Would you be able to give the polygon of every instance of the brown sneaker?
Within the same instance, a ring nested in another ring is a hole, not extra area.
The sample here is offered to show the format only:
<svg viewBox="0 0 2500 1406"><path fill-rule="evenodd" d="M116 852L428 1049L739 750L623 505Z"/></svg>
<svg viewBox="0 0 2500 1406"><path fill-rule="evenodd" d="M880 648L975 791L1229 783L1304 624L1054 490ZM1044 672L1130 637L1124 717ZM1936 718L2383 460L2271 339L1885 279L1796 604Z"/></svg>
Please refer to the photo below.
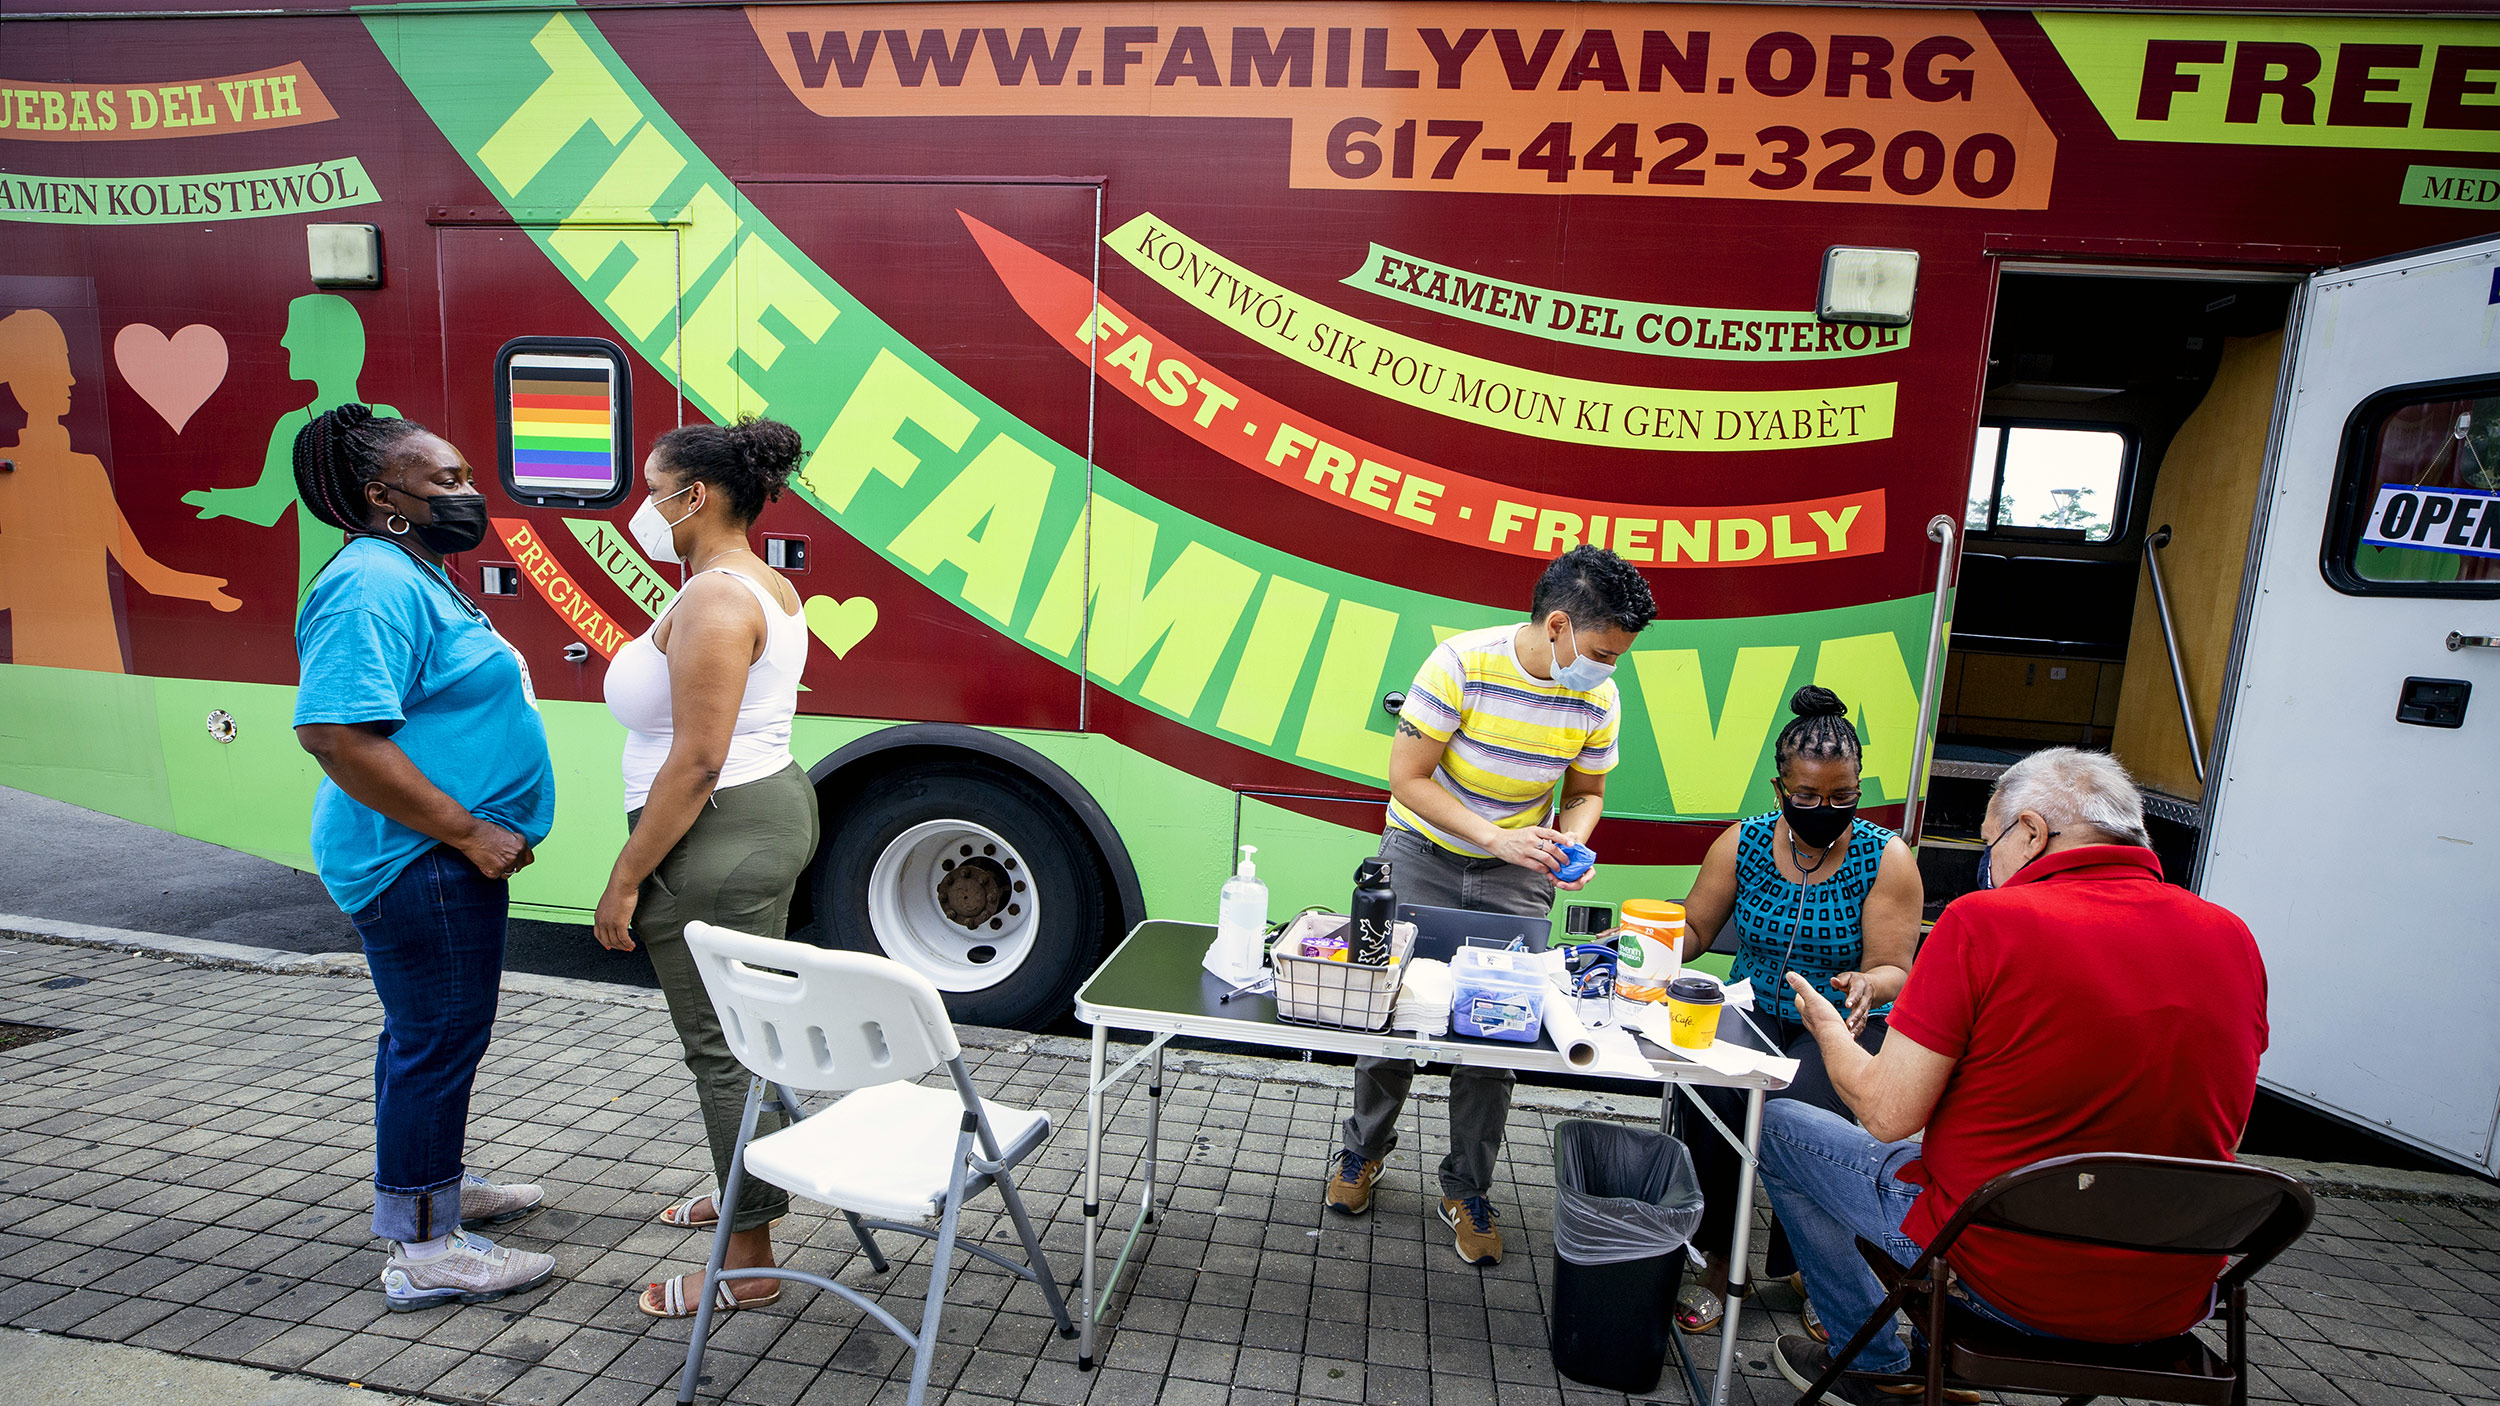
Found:
<svg viewBox="0 0 2500 1406"><path fill-rule="evenodd" d="M1362 1215L1370 1209L1373 1189L1383 1170L1385 1159L1364 1160L1357 1152L1340 1150L1335 1159L1335 1169L1328 1183L1325 1204L1330 1209L1346 1215Z"/></svg>
<svg viewBox="0 0 2500 1406"><path fill-rule="evenodd" d="M1441 1218L1455 1230L1455 1247L1461 1259L1472 1265L1498 1264L1502 1256L1502 1242L1492 1207L1483 1196L1462 1198L1443 1198L1441 1202Z"/></svg>
<svg viewBox="0 0 2500 1406"><path fill-rule="evenodd" d="M1800 1393L1809 1389L1831 1365L1828 1344L1800 1335L1789 1334L1779 1337L1772 1357L1779 1371ZM1915 1383L1875 1383L1844 1375L1829 1396L1860 1406L1874 1406L1878 1403L1918 1401L1925 1396L1923 1385ZM1958 1406L1974 1406L1984 1400L1982 1394L1971 1389L1947 1387L1943 1393L1944 1399ZM1914 1372L1924 1371L1923 1354L1914 1353L1907 1370Z"/></svg>

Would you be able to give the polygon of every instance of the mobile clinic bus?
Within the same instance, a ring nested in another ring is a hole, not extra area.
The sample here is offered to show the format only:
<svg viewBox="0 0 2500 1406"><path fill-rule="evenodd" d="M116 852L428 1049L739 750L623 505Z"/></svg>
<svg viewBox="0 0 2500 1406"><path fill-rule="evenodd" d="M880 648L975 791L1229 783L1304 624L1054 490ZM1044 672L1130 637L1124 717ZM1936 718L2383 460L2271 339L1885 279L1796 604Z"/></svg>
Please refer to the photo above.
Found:
<svg viewBox="0 0 2500 1406"><path fill-rule="evenodd" d="M1767 742L1795 686L1827 684L1856 709L1875 817L1916 833L1938 897L1965 886L1985 783L2029 747L2111 745L2158 791L2168 866L2255 927L2274 974L2272 1088L2468 1165L2492 1167L2500 1046L2479 978L2493 933L2500 612L2500 26L2420 4L2317 13L1567 4L403 5L45 12L18 0L0 54L0 641L0 782L302 866L315 770L289 733L296 600L338 541L293 503L288 446L310 412L364 398L441 429L481 467L495 531L454 570L530 662L562 775L557 830L517 886L525 914L585 920L622 831L615 729L599 700L604 661L668 602L674 584L622 532L650 438L690 418L779 417L811 447L798 490L760 525L815 634L796 742L822 792L826 840L803 897L826 939L883 951L930 975L969 1021L1047 1022L1110 937L1148 914L1208 918L1233 845L1252 842L1281 903L1337 902L1380 825L1392 707L1437 638L1517 616L1541 563L1576 542L1602 543L1645 568L1666 613L1618 675L1628 716L1593 897L1676 895L1723 820L1769 806Z"/></svg>

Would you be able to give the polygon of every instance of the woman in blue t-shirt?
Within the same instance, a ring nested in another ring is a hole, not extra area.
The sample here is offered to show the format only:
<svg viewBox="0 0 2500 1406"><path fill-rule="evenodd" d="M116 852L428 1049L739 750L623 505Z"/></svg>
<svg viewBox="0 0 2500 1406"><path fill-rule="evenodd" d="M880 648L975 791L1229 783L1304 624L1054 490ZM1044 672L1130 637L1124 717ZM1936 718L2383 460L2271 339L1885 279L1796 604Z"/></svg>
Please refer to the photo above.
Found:
<svg viewBox="0 0 2500 1406"><path fill-rule="evenodd" d="M304 594L296 629L301 681L294 720L299 741L326 773L314 804L311 846L323 884L356 926L385 1012L376 1065L376 1234L395 1243L380 1277L392 1311L490 1300L544 1283L555 1267L551 1256L502 1248L460 1227L526 1213L544 1199L537 1186L493 1184L466 1169L463 1156L470 1090L491 1035L505 945L509 878L528 863L553 822L553 778L546 739L522 660L451 580L442 558L478 546L487 526L486 505L460 452L421 426L350 403L317 416L296 438L293 463L302 508L348 537Z"/></svg>
<svg viewBox="0 0 2500 1406"><path fill-rule="evenodd" d="M1920 927L1923 888L1915 857L1899 836L1858 817L1862 745L1843 702L1828 689L1806 686L1791 698L1793 716L1774 744L1776 810L1732 825L1712 844L1686 902L1685 961L1706 953L1728 923L1735 923L1738 947L1729 982L1750 979L1755 1002L1750 1023L1732 1013L1719 1025L1719 1038L1760 1047L1766 1035L1773 1052L1800 1061L1795 1080L1770 1098L1802 1099L1851 1117L1826 1075L1818 1045L1803 1029L1784 973L1798 972L1841 1009L1866 1049L1880 1048L1891 1002L1906 982ZM1705 1195L1705 1217L1693 1243L1711 1253L1708 1271L1679 1295L1676 1322L1688 1332L1707 1331L1719 1321L1727 1273L1723 1254L1732 1228L1742 1159L1713 1131L1687 1139ZM1701 1090L1704 1101L1731 1127L1745 1115L1742 1090ZM1772 1277L1789 1275L1785 1243L1775 1236L1768 1255Z"/></svg>

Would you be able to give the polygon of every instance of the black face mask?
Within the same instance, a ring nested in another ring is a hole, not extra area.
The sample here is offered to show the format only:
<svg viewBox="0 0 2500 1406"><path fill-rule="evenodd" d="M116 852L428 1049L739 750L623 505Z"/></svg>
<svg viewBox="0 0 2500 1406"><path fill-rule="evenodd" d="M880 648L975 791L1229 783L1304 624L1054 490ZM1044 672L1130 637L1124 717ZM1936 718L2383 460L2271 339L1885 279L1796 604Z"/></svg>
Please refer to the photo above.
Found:
<svg viewBox="0 0 2500 1406"><path fill-rule="evenodd" d="M1857 813L1857 804L1853 802L1846 806L1828 804L1801 809L1783 795L1781 811L1793 834L1803 843L1818 848L1828 848L1847 829Z"/></svg>
<svg viewBox="0 0 2500 1406"><path fill-rule="evenodd" d="M447 556L472 550L483 541L488 525L488 508L483 494L437 495L427 499L431 518L429 522L412 525L414 534L432 553Z"/></svg>

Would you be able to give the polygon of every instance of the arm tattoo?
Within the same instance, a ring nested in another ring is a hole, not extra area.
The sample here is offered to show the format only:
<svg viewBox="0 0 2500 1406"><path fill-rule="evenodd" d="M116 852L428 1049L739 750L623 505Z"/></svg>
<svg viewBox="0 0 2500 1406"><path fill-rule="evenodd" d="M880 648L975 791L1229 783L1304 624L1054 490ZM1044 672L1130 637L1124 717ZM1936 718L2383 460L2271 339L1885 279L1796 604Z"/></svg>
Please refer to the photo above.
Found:
<svg viewBox="0 0 2500 1406"><path fill-rule="evenodd" d="M1396 730L1398 734L1425 740L1430 740L1421 730L1409 722L1401 718L1397 725Z"/></svg>
<svg viewBox="0 0 2500 1406"><path fill-rule="evenodd" d="M1584 795L1570 797L1562 803L1560 809L1566 812L1589 801L1591 797Z"/></svg>

